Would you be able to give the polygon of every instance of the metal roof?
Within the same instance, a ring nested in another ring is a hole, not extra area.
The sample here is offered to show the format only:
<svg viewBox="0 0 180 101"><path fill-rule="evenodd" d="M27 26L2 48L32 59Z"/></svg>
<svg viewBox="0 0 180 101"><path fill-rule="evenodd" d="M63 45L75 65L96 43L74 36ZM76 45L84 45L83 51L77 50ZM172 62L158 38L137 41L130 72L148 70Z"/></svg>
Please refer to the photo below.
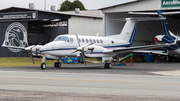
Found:
<svg viewBox="0 0 180 101"><path fill-rule="evenodd" d="M98 9L101 10L102 10L115 7L118 6L129 4L134 2L138 2L143 0L136 0L132 1L124 3L119 4L106 7Z"/></svg>
<svg viewBox="0 0 180 101"><path fill-rule="evenodd" d="M102 19L103 17L95 15L85 14L83 14L79 13L79 14L67 12L57 11L49 11L45 10L33 9L26 8L16 7L8 7L10 8L1 9L0 12L6 10L14 8L22 9L32 11L38 11L48 13L60 14L64 15L68 15L73 16L82 17L95 18Z"/></svg>

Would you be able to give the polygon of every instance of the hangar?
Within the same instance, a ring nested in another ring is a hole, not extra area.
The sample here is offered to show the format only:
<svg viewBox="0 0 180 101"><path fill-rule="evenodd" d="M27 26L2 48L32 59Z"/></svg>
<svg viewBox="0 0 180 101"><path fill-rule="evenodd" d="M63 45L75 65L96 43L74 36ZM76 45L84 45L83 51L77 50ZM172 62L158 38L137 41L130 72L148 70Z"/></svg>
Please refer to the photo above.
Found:
<svg viewBox="0 0 180 101"><path fill-rule="evenodd" d="M99 35L103 36L103 27L102 16L98 14L88 14L86 10L86 13L80 13L77 9L76 13L68 12L59 12L54 10L50 11L42 10L37 10L33 8L10 7L5 9L0 10L0 36L1 34L0 41L0 45L2 45L5 38L7 40L9 45L18 46L24 46L31 45L44 44L48 42L53 40L57 35L64 34L72 34L91 35L95 35L99 32ZM20 56L16 53L22 53L23 51L18 49L4 48L0 47L0 57L13 57ZM21 56L26 56L26 54L25 54Z"/></svg>
<svg viewBox="0 0 180 101"><path fill-rule="evenodd" d="M102 10L104 14L104 30L105 36L111 35L118 34L120 33L124 25L124 22L114 22L110 20L112 19L124 18L129 17L145 17L148 15L128 15L127 13L131 11L137 11L156 12L160 10L163 11L180 11L180 0L137 0L126 3L103 8L99 9ZM162 30L161 21L147 21L145 22L139 22L137 28L136 35L134 41L133 46L142 45L147 45L154 44L153 40L154 36L158 35L163 34ZM171 15L167 16L167 20L169 29L170 30L175 34L180 34L179 25L178 27L180 20L180 14L175 14L177 15Z"/></svg>

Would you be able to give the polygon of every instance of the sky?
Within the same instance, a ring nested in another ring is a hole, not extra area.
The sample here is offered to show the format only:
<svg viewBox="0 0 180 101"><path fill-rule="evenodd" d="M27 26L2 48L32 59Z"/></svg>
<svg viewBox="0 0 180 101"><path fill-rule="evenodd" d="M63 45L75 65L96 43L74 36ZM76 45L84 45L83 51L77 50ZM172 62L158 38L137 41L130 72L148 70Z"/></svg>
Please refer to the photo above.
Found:
<svg viewBox="0 0 180 101"><path fill-rule="evenodd" d="M50 10L50 6L52 5L56 6L56 10L59 9L60 6L59 5L64 1L66 0L1 0L0 0L1 4L0 2L0 9L2 9L14 6L15 7L29 8L29 3L34 3L35 7L35 9L44 10L45 6L43 5L45 5L45 1L46 1L46 10ZM80 0L84 5L86 9L97 9L110 6L119 4L131 1L136 1L134 0ZM71 1L75 1L73 0L68 0Z"/></svg>

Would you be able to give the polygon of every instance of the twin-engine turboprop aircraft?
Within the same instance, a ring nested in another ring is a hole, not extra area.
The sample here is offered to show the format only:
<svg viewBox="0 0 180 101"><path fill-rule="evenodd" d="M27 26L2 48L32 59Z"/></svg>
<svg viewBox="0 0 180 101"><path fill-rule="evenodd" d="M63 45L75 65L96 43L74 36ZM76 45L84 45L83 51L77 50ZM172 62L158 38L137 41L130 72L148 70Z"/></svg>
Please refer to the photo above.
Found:
<svg viewBox="0 0 180 101"><path fill-rule="evenodd" d="M108 36L104 37L94 36L72 35L60 35L55 38L54 41L48 43L44 45L35 45L31 46L24 48L26 47L7 46L6 41L5 39L2 47L6 47L19 49L23 49L26 51L31 53L30 55L32 59L32 60L34 64L34 61L32 57L32 52L38 53L39 51L41 54L42 60L41 69L46 69L46 65L45 62L46 58L54 59L58 61L53 64L56 67L61 67L61 63L59 61L63 57L80 57L85 63L85 57L90 58L97 58L101 57L103 61L105 64L104 68L112 68L112 65L109 60L112 60L112 57L120 53L129 52L133 50L144 49L148 49L166 46L172 45L172 43L166 44L153 45L141 46L131 47L133 43L136 31L138 21L158 20L162 20L162 18L157 17L159 18L133 18L117 19L114 21L125 20L126 22L123 29L122 30L121 34L117 35Z"/></svg>

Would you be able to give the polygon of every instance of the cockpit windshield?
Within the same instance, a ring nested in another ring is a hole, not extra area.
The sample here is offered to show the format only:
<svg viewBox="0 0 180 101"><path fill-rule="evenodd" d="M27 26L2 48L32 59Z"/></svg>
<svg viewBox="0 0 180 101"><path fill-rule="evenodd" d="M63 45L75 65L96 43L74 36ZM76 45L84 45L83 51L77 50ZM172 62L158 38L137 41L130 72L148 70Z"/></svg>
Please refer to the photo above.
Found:
<svg viewBox="0 0 180 101"><path fill-rule="evenodd" d="M57 37L53 40L56 41L62 41L67 42L65 41L69 38L68 37L64 37L60 36L62 37Z"/></svg>

